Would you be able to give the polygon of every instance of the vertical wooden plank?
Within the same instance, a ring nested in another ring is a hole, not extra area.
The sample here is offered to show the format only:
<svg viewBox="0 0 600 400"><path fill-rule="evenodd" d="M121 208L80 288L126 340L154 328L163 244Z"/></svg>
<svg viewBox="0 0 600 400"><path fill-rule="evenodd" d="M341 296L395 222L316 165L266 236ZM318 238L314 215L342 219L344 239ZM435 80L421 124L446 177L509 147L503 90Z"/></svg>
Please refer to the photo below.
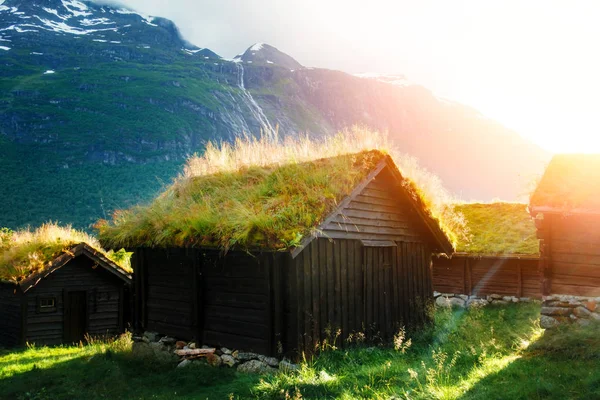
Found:
<svg viewBox="0 0 600 400"><path fill-rule="evenodd" d="M264 276L266 288L266 294L267 298L265 310L265 319L267 326L267 335L266 340L268 352L272 353L267 355L272 356L276 354L276 349L274 333L274 301L272 287L272 266L270 258L267 254L261 254L258 258L258 263L260 263L260 269L265 270L265 276ZM228 263L227 257L224 257L224 264Z"/></svg>
<svg viewBox="0 0 600 400"><path fill-rule="evenodd" d="M399 288L399 281L398 260L397 247L389 249L391 250L391 262L392 284L392 314L394 330L399 329L401 325L400 322L401 318L400 311Z"/></svg>
<svg viewBox="0 0 600 400"><path fill-rule="evenodd" d="M28 320L28 295L22 292L20 288L18 288L21 310L21 320L20 345L25 346L27 342ZM58 298L55 300L58 301Z"/></svg>
<svg viewBox="0 0 600 400"><path fill-rule="evenodd" d="M407 245L408 269L409 295L409 301L411 313L412 324L417 324L418 316L416 312L415 303L416 294L415 287L415 279L414 256L414 247L412 243L408 242Z"/></svg>
<svg viewBox="0 0 600 400"><path fill-rule="evenodd" d="M303 265L303 260L306 254L306 249L298 255L294 261L296 290L296 298L297 306L296 308L297 314L296 318L297 322L297 329L298 345L300 352L305 352L309 350L305 348L305 334L304 330L305 326L304 321L305 314L304 309L304 298Z"/></svg>
<svg viewBox="0 0 600 400"><path fill-rule="evenodd" d="M372 248L366 247L364 248L365 262L364 280L365 292L365 313L366 331L370 333L372 327L373 321L373 298L372 294L373 290L372 261Z"/></svg>
<svg viewBox="0 0 600 400"><path fill-rule="evenodd" d="M467 293L465 293L469 296L472 296L473 294L472 270L472 266L468 257L465 257L465 264L467 276Z"/></svg>
<svg viewBox="0 0 600 400"><path fill-rule="evenodd" d="M521 261L517 259L517 293L517 297L523 297L523 285L522 272L522 268Z"/></svg>
<svg viewBox="0 0 600 400"><path fill-rule="evenodd" d="M467 295L469 295L468 291L467 272L467 263L465 258L465 262L463 264L462 273L463 289L463 293Z"/></svg>
<svg viewBox="0 0 600 400"><path fill-rule="evenodd" d="M362 244L355 240L354 254L355 264L355 291L358 296L355 303L356 316L355 327L356 331L365 332L364 320L365 322L364 303L364 257Z"/></svg>
<svg viewBox="0 0 600 400"><path fill-rule="evenodd" d="M310 264L312 247L308 246L304 251L303 264L304 297L304 314L305 312L304 321L305 344L305 348L310 354L314 349L314 341L312 331L313 322L312 309L312 283L311 266Z"/></svg>
<svg viewBox="0 0 600 400"><path fill-rule="evenodd" d="M401 291L400 296L403 324L406 327L409 323L409 313L407 299L407 291L406 266L406 256L405 243L401 241L398 245L398 252L399 274L400 281L399 283Z"/></svg>
<svg viewBox="0 0 600 400"><path fill-rule="evenodd" d="M385 338L387 333L386 330L387 324L385 318L385 303L386 299L385 286L385 271L384 258L385 248L377 248L377 267L378 279L377 308L377 316L378 328L382 337Z"/></svg>
<svg viewBox="0 0 600 400"><path fill-rule="evenodd" d="M393 335L394 325L393 320L391 314L391 308L393 300L392 291L392 277L391 252L392 248L388 247L383 248L383 256L384 270L382 271L384 274L384 284L385 294L384 299L385 321L385 335L386 339L390 339Z"/></svg>
<svg viewBox="0 0 600 400"><path fill-rule="evenodd" d="M349 240L348 243L347 262L348 270L347 274L348 280L348 304L347 308L348 312L348 334L357 331L356 324L356 310L355 306L357 298L355 283L355 271L356 267L355 260L355 252L356 240Z"/></svg>
<svg viewBox="0 0 600 400"><path fill-rule="evenodd" d="M267 254L271 261L271 283L273 318L273 338L272 355L280 355L279 350L285 353L286 349L283 347L286 342L284 327L284 310L283 287L283 266L281 263L282 254L278 253Z"/></svg>
<svg viewBox="0 0 600 400"><path fill-rule="evenodd" d="M319 317L320 319L320 325L319 340L322 341L325 339L324 334L324 330L328 323L328 311L327 282L328 261L327 254L327 240L322 238L314 240L319 242L319 291L320 313Z"/></svg>
<svg viewBox="0 0 600 400"><path fill-rule="evenodd" d="M311 258L310 262L311 266L312 286L313 289L312 294L312 302L313 338L313 342L316 343L320 342L320 290L319 259L319 246L317 240L313 240L310 244Z"/></svg>
<svg viewBox="0 0 600 400"><path fill-rule="evenodd" d="M347 254L348 250L348 240L342 240L339 242L340 250L340 274L341 296L341 305L340 309L341 313L341 327L342 331L341 338L341 344L344 345L348 336L348 265L348 258Z"/></svg>
<svg viewBox="0 0 600 400"><path fill-rule="evenodd" d="M333 243L330 241L326 241L327 253L327 301L328 317L327 326L333 331L335 328L335 293L334 288L335 284L335 267L334 265L335 259Z"/></svg>
<svg viewBox="0 0 600 400"><path fill-rule="evenodd" d="M341 298L342 300L341 291L341 244L344 240L339 240L333 242L334 254L334 258L335 272L334 276L335 310L335 332L341 329L342 325L342 313Z"/></svg>

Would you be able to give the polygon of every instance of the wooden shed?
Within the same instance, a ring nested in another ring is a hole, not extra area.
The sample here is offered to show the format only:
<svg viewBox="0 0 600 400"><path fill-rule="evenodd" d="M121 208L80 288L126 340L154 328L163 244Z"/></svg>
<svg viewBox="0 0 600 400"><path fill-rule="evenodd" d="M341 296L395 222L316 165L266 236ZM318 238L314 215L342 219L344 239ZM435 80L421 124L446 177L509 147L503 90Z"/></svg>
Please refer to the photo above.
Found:
<svg viewBox="0 0 600 400"><path fill-rule="evenodd" d="M540 268L542 275L543 295L558 294L595 297L600 295L600 155L586 154L564 154L554 156L547 168L544 175L531 198L529 207L531 215L535 218L538 236L540 240Z"/></svg>
<svg viewBox="0 0 600 400"><path fill-rule="evenodd" d="M423 202L412 182L404 178L390 157L376 151L372 151L296 164L240 171L234 177L227 175L228 185L235 185L236 195L246 198L254 198L257 203L248 207L258 213L270 207L285 211L284 216L244 229L252 233L243 247L237 244L225 249L210 244L221 243L220 237L212 237L209 231L184 238L186 245L136 246L137 242L153 240L151 236L118 241L134 250L135 321L139 330L151 330L213 346L223 346L272 355L314 350L317 345L326 341L342 346L353 333L364 333L368 339L387 340L402 327L415 328L426 320L426 307L432 301L431 258L432 253L453 253L452 245ZM136 209L129 218L143 225L152 221L148 211L168 200L173 209L192 208L217 196L215 191L228 189L214 183L218 175L195 178L170 189L145 210ZM226 231L230 204L223 199L217 214L219 232ZM295 240L292 244L278 242L278 236L269 234L263 225L280 227L278 233ZM125 236L116 221L114 226L100 230L105 241L116 233ZM239 191L251 191L266 182L268 189L259 190L260 196L241 195ZM316 201L307 200L307 193L317 194ZM174 230L175 222L160 229ZM177 195L181 193L194 197L193 201ZM289 206L302 208L290 213ZM129 224L121 215L121 224Z"/></svg>
<svg viewBox="0 0 600 400"><path fill-rule="evenodd" d="M64 253L48 263L46 268L32 274L19 282L0 281L0 345L5 346L23 345L28 342L43 345L52 345L83 341L85 335L96 336L114 335L123 332L126 315L130 314L127 309L127 298L132 277L102 254L84 242L69 249L65 249Z"/></svg>
<svg viewBox="0 0 600 400"><path fill-rule="evenodd" d="M436 256L433 260L433 287L435 291L448 294L461 294L478 297L496 294L506 296L537 298L542 296L538 267L539 263L539 246L534 222L527 210L527 204L497 202L493 203L464 203L455 206L455 211L464 215L467 236L458 240L455 253L450 259Z"/></svg>

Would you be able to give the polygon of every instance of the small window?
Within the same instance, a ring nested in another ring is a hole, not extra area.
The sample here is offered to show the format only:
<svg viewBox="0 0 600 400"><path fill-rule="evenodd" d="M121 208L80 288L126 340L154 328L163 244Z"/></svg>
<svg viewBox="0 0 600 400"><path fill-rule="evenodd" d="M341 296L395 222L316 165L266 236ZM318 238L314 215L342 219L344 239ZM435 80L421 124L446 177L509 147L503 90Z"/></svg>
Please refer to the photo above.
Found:
<svg viewBox="0 0 600 400"><path fill-rule="evenodd" d="M56 297L38 297L37 304L37 309L39 313L42 313L55 312L57 309Z"/></svg>

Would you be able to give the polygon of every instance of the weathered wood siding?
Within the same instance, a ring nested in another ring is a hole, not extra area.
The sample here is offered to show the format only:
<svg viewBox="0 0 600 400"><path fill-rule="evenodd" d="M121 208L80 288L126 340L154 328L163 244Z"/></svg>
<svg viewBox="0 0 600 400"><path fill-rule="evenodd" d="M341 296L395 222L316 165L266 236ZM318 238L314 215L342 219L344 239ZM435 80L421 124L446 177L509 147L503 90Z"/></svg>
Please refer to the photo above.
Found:
<svg viewBox="0 0 600 400"><path fill-rule="evenodd" d="M431 301L432 293L430 258L427 246L421 243L400 242L394 247L366 247L358 240L330 240L322 238L312 241L290 264L291 271L288 298L293 315L288 328L289 344L299 351L313 351L322 343L342 345L354 334L364 334L370 340L389 340L402 326L413 327L425 321L425 305Z"/></svg>
<svg viewBox="0 0 600 400"><path fill-rule="evenodd" d="M93 261L85 257L78 257L48 276L25 294L27 300L26 317L26 342L51 345L63 343L64 311L64 296L67 291L87 291L87 315L88 320L86 332L92 335L111 335L119 333L122 329L122 310L121 295L124 283L109 272L101 268L95 268ZM41 295L45 297L51 296L56 298L56 312L42 313L38 310L38 299Z"/></svg>
<svg viewBox="0 0 600 400"><path fill-rule="evenodd" d="M564 294L584 296L600 296L600 218L591 216L572 216L548 215L544 220L548 225L545 231L546 237L544 241L547 245L546 255L549 259L549 268L550 290L551 294Z"/></svg>
<svg viewBox="0 0 600 400"><path fill-rule="evenodd" d="M180 249L148 249L138 250L137 259L143 260L143 269L135 271L140 275L142 286L136 288L136 292L143 298L143 312L142 316L144 320L143 329L154 331L184 339L191 339L196 337L197 317L194 311L195 282L194 267L196 252L192 250Z"/></svg>
<svg viewBox="0 0 600 400"><path fill-rule="evenodd" d="M542 294L539 270L538 272L539 259L528 259L474 258L455 256L450 259L437 257L433 259L433 289L438 292L482 296L493 294L522 297L540 298Z"/></svg>
<svg viewBox="0 0 600 400"><path fill-rule="evenodd" d="M425 233L423 225L418 223L418 216L406 197L405 192L387 170L383 170L374 180L370 182L360 194L352 199L346 207L322 228L323 236L335 239L339 238L402 241L421 241Z"/></svg>
<svg viewBox="0 0 600 400"><path fill-rule="evenodd" d="M270 267L269 258L262 255L252 255L240 252L232 252L223 257L215 252L208 252L204 254L202 265L203 343L257 352L261 354L271 354L271 324Z"/></svg>
<svg viewBox="0 0 600 400"><path fill-rule="evenodd" d="M13 346L21 344L22 338L22 326L23 322L22 318L21 295L20 291L15 284L0 283L0 345L7 347Z"/></svg>
<svg viewBox="0 0 600 400"><path fill-rule="evenodd" d="M167 249L137 249L134 261L136 289L135 298L136 325L138 329L155 331L182 339L195 340L200 344L222 346L273 355L284 344L283 331L285 309L290 307L283 301L281 294L286 283L278 261L280 256L272 253L252 254L233 250L225 254L215 250L171 248Z"/></svg>

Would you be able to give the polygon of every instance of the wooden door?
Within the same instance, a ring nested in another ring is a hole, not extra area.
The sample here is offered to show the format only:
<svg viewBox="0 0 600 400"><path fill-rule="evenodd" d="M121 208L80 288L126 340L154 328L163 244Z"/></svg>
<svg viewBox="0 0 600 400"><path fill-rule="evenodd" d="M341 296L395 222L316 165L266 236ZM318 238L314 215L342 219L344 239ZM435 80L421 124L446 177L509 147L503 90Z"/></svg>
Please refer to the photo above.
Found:
<svg viewBox="0 0 600 400"><path fill-rule="evenodd" d="M84 340L87 326L87 306L86 291L71 291L73 292L66 292L64 310L64 339L65 343L75 343Z"/></svg>

